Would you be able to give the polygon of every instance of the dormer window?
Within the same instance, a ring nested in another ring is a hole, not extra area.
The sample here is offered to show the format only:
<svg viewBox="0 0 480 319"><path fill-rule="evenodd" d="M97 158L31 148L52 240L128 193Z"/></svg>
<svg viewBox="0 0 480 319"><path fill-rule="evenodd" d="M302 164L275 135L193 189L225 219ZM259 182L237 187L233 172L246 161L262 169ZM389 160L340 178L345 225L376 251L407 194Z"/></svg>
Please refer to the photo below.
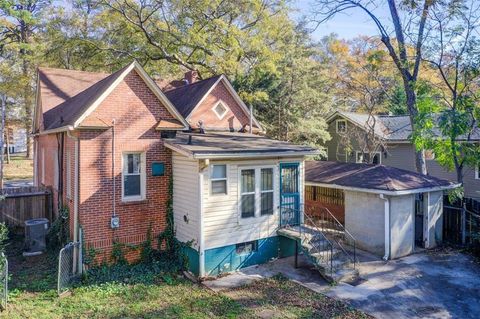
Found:
<svg viewBox="0 0 480 319"><path fill-rule="evenodd" d="M212 109L217 116L221 121L228 111L228 109L222 101L220 101Z"/></svg>

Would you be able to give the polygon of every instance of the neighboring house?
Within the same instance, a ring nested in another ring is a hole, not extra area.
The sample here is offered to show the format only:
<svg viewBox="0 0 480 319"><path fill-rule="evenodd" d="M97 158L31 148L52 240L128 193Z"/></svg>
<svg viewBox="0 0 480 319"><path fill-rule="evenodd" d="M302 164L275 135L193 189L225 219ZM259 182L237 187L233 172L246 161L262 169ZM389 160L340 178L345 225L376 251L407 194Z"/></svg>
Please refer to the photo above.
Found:
<svg viewBox="0 0 480 319"><path fill-rule="evenodd" d="M110 74L43 68L38 70L37 101L34 117L35 184L53 187L55 207L68 206L70 213L70 228L72 240L79 241L79 230L81 226L85 247L96 249L97 261L109 260L115 242L137 245L145 241L149 232L155 237L165 229L169 196L169 182L173 179L173 206L176 235L179 240L192 245L187 250L191 270L201 276L215 274L293 254L294 241L276 235L280 224L279 207L287 205L295 210L293 217L299 222L302 218L304 156L319 154L311 148L273 140L246 132L261 132L262 128L223 75L197 82L191 73L186 74L186 81L178 81L163 92L138 63L134 62L114 73ZM138 251L132 251L126 256L129 261L138 257Z"/></svg>
<svg viewBox="0 0 480 319"><path fill-rule="evenodd" d="M27 137L27 131L20 121L11 120L6 123L5 138L5 142L4 146L5 148L5 152L7 152L7 147L9 153L12 154L19 153L23 153L27 151L26 141Z"/></svg>
<svg viewBox="0 0 480 319"><path fill-rule="evenodd" d="M323 206L329 210L337 219L342 221L346 230L355 238L356 246L388 259L398 258L415 252L416 248L433 248L442 242L443 226L443 191L460 186L446 180L384 165L348 163L324 161L307 161L305 171L306 196L305 203L305 213L315 218L321 217L323 222L322 211ZM324 217L331 218L329 213L324 213Z"/></svg>
<svg viewBox="0 0 480 319"><path fill-rule="evenodd" d="M326 143L327 155L327 160L358 163L364 162L364 156L375 156L371 162L408 170L415 171L415 148L409 138L412 132L409 117L405 116L375 115L373 119L366 114L337 111L327 118L328 130L333 139ZM476 168L464 167L464 188L466 197L480 198L480 180L479 163ZM433 152L426 151L427 170L429 175L456 182L456 173L445 169L437 163ZM366 130L371 130L380 142L374 144L377 148L373 151L366 154L361 150L365 148L365 143L358 133ZM471 136L474 142L480 142L480 128ZM345 147L345 136L352 136L349 146Z"/></svg>

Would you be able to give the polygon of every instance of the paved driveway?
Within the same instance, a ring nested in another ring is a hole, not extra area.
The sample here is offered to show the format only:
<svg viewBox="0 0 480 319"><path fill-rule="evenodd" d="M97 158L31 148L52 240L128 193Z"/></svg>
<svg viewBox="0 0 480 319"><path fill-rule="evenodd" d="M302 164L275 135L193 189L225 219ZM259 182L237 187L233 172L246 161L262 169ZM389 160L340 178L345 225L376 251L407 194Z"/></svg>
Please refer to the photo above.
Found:
<svg viewBox="0 0 480 319"><path fill-rule="evenodd" d="M330 285L310 266L305 258L300 258L300 268L294 268L293 258L280 259L267 264L245 268L240 271L213 281L205 281L205 285L217 291L247 284L254 280L272 276L280 272L291 279L314 291L325 294L331 297L349 302L352 306L379 318L457 318L461 319L480 318L480 265L467 255L456 252L437 251L421 253L391 261L385 262L367 253L361 253L359 269L363 280L356 286L342 283L335 286Z"/></svg>
<svg viewBox="0 0 480 319"><path fill-rule="evenodd" d="M480 266L469 256L456 252L437 251L417 254L386 263L382 261L371 261L361 263L359 268L362 277L367 280L356 286L340 284L325 292L328 296L349 301L351 305L379 318L480 318Z"/></svg>

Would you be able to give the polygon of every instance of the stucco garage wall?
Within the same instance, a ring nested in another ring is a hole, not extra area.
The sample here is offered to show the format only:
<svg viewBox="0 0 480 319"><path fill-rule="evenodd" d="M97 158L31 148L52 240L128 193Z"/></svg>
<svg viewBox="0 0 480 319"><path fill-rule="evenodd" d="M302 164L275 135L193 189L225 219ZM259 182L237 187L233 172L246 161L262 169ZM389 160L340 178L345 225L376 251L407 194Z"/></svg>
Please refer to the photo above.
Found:
<svg viewBox="0 0 480 319"><path fill-rule="evenodd" d="M352 235L356 239L357 247L374 253L380 256L384 256L384 247L385 243L384 238L384 202L378 195L351 191L345 191L345 227Z"/></svg>
<svg viewBox="0 0 480 319"><path fill-rule="evenodd" d="M442 218L443 210L443 191L438 191L436 192L430 192L428 196L428 237L427 248L432 248L438 245L442 241L443 225L443 216Z"/></svg>
<svg viewBox="0 0 480 319"><path fill-rule="evenodd" d="M414 247L414 195L404 195L402 196L394 196L390 197L390 225L391 231L390 235L391 245L390 258L393 259L408 255L413 253Z"/></svg>

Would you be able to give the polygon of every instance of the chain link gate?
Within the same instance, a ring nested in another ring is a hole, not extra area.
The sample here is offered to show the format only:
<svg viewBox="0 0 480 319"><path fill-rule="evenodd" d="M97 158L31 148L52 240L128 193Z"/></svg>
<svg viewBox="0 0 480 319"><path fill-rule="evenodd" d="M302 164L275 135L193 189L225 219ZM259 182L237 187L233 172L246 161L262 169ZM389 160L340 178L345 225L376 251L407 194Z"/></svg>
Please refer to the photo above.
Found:
<svg viewBox="0 0 480 319"><path fill-rule="evenodd" d="M75 283L79 281L82 270L81 251L81 242L71 242L61 249L59 254L58 267L58 274L57 291L58 295L60 295L67 291Z"/></svg>
<svg viewBox="0 0 480 319"><path fill-rule="evenodd" d="M0 300L2 310L6 310L7 306L8 298L8 261L4 253L1 253L0 258L0 294L1 302Z"/></svg>

